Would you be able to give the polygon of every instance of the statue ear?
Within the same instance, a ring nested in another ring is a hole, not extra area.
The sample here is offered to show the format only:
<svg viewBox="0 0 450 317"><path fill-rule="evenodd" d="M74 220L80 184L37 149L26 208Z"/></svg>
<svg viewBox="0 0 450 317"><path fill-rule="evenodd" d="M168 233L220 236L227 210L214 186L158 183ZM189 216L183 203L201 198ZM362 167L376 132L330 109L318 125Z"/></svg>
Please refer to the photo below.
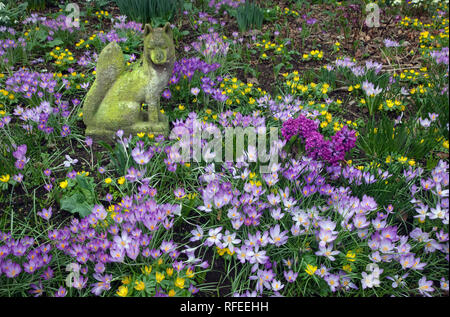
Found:
<svg viewBox="0 0 450 317"><path fill-rule="evenodd" d="M144 31L144 36L146 36L151 33L152 33L153 30L150 24L145 24Z"/></svg>
<svg viewBox="0 0 450 317"><path fill-rule="evenodd" d="M168 22L164 25L163 30L166 34L171 35L172 33L172 28L170 27L170 23Z"/></svg>

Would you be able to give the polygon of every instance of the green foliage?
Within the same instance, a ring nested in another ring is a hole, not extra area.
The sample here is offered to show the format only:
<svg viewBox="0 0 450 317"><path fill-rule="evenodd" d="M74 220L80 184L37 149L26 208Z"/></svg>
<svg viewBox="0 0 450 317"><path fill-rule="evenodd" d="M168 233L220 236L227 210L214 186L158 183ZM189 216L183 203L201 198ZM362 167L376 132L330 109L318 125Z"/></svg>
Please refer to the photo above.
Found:
<svg viewBox="0 0 450 317"><path fill-rule="evenodd" d="M264 19L264 17L262 9L254 3L247 1L236 9L236 14L237 21L240 30L244 32L253 29L261 29Z"/></svg>
<svg viewBox="0 0 450 317"><path fill-rule="evenodd" d="M75 179L69 179L68 184L60 199L60 209L68 211L74 214L78 214L83 218L87 216L91 213L92 209L96 203L95 192L94 178L81 175L77 175Z"/></svg>
<svg viewBox="0 0 450 317"><path fill-rule="evenodd" d="M0 26L9 26L13 25L14 21L19 20L19 17L22 16L22 12L26 10L27 6L27 3L21 3L17 5L17 3L7 2L6 4L4 3L3 2L0 6Z"/></svg>
<svg viewBox="0 0 450 317"><path fill-rule="evenodd" d="M53 0L27 0L26 4L27 3L28 4L27 9L28 10L42 10L46 9L48 5L53 3Z"/></svg>
<svg viewBox="0 0 450 317"><path fill-rule="evenodd" d="M166 22L171 21L175 18L180 7L182 7L183 0L115 0L122 14L126 15L131 20L145 24L150 22L155 27L163 24Z"/></svg>
<svg viewBox="0 0 450 317"><path fill-rule="evenodd" d="M112 166L119 174L124 175L124 174L129 166L128 167L129 162L127 153L126 149L122 146L116 144L114 148L114 149L107 143L103 141L99 141L99 144L103 146L104 148L108 150L111 164Z"/></svg>
<svg viewBox="0 0 450 317"><path fill-rule="evenodd" d="M128 288L125 296L140 297L154 297L157 292L162 290L167 293L171 292L171 296L184 297L191 297L192 295L188 287L196 284L194 278L196 274L187 267L178 272L173 269L173 260L167 256L163 256L160 258L152 262L151 265L142 267L131 276L124 277L123 281L128 281L127 285L132 285Z"/></svg>
<svg viewBox="0 0 450 317"><path fill-rule="evenodd" d="M94 0L94 5L96 8L100 8L100 9L110 5L112 4L113 0Z"/></svg>
<svg viewBox="0 0 450 317"><path fill-rule="evenodd" d="M375 158L383 159L393 153L410 158L418 159L422 159L434 149L439 141L435 140L440 136L433 128L427 129L421 128L414 119L408 121L396 126L395 121L383 116L380 120L372 120L368 122L358 139L358 144L360 148L364 150L366 154Z"/></svg>

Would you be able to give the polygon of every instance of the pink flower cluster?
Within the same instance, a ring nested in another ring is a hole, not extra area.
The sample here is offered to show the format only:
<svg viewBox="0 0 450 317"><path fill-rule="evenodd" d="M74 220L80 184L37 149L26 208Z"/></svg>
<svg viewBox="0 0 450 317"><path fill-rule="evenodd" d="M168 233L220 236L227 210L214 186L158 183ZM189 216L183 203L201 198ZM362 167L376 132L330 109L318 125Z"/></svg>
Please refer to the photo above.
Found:
<svg viewBox="0 0 450 317"><path fill-rule="evenodd" d="M335 164L345 159L345 154L355 146L356 140L356 134L346 126L339 131L329 140L325 140L322 134L318 130L318 124L312 120L301 115L295 119L290 119L284 122L281 130L284 138L288 141L294 136L298 135L305 144L305 149L308 156L314 159L321 159L334 165Z"/></svg>

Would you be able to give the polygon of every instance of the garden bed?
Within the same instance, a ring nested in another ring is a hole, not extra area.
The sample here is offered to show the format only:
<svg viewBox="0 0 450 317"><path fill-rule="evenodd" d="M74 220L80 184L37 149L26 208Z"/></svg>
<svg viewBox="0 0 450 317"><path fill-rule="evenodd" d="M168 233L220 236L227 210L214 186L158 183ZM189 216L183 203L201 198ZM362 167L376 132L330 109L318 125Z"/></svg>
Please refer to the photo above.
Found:
<svg viewBox="0 0 450 317"><path fill-rule="evenodd" d="M448 123L448 4L443 1L375 1L380 10L378 27L367 26L366 0L351 4L334 1L253 1L258 8L241 12L241 1L177 1L176 10L148 21L158 28L169 22L177 51L174 72L161 97L161 112L169 118L170 128L179 139L144 133L128 136L118 132L109 143L85 136L84 101L96 77L96 60L104 47L114 41L119 44L128 68L139 64L143 49L143 24L126 17L131 14L114 1L100 0L79 3L79 25L75 24L66 1L30 1L29 8L9 0L0 2L0 296L121 296L149 297L154 296L279 296L294 297L317 296L448 296ZM177 160L172 150L187 134L195 144L197 136L191 135L194 123L225 136L225 130L250 128L268 137L271 128L279 132L277 141L266 144L275 154L268 172L261 169L265 162L255 148L247 147L242 161L237 155L227 163L214 152L203 153L202 161Z"/></svg>

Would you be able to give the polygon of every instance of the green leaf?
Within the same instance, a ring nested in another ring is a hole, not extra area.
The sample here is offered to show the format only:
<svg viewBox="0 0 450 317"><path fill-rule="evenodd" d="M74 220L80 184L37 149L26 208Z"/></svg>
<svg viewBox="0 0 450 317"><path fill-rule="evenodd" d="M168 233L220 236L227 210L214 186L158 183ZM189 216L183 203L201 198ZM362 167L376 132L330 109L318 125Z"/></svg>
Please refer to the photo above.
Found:
<svg viewBox="0 0 450 317"><path fill-rule="evenodd" d="M58 39L55 39L47 43L47 46L50 47L60 46L61 45L65 43L60 39L56 38Z"/></svg>
<svg viewBox="0 0 450 317"><path fill-rule="evenodd" d="M107 149L108 151L113 152L113 150L111 146L107 143L103 141L98 141L99 144Z"/></svg>
<svg viewBox="0 0 450 317"><path fill-rule="evenodd" d="M282 67L285 66L284 63L280 63L278 64L274 67L275 78L276 77L277 77L280 72Z"/></svg>
<svg viewBox="0 0 450 317"><path fill-rule="evenodd" d="M60 202L61 204L61 209L70 212L74 214L78 213L83 218L90 214L92 210L93 206L86 201L83 194L79 192L76 192L72 195L63 197Z"/></svg>
<svg viewBox="0 0 450 317"><path fill-rule="evenodd" d="M40 41L46 41L47 37L47 33L42 29L40 29L36 34L37 39Z"/></svg>
<svg viewBox="0 0 450 317"><path fill-rule="evenodd" d="M192 11L193 9L193 4L189 2L185 2L183 3L184 9L184 10L188 11Z"/></svg>

